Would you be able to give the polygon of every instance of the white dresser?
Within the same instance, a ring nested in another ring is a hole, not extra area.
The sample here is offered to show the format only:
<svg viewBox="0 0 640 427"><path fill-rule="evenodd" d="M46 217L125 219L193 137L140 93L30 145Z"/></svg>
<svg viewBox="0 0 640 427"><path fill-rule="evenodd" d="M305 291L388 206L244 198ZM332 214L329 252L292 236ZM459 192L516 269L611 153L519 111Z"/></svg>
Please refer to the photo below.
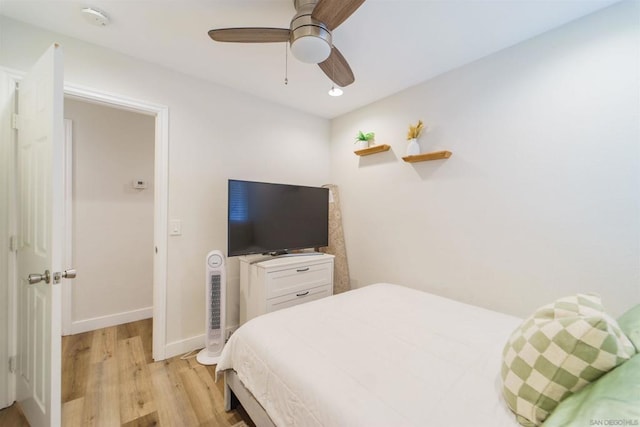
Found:
<svg viewBox="0 0 640 427"><path fill-rule="evenodd" d="M256 316L324 297L333 295L333 277L334 255L320 253L278 257L267 257L259 255L240 256L240 325Z"/></svg>

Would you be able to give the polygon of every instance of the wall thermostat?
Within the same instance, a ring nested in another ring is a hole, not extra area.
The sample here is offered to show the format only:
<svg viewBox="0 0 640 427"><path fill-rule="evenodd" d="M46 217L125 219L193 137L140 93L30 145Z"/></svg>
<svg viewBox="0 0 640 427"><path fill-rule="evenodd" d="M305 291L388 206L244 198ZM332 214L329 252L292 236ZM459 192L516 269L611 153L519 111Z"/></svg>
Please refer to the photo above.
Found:
<svg viewBox="0 0 640 427"><path fill-rule="evenodd" d="M142 179L137 179L133 181L133 188L138 189L146 189L147 187L147 181Z"/></svg>

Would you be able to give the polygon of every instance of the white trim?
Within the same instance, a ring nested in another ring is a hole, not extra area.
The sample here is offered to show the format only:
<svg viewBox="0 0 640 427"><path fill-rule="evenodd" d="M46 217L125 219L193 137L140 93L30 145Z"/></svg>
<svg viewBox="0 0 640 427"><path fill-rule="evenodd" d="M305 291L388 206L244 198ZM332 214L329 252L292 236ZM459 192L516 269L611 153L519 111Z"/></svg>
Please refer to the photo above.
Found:
<svg viewBox="0 0 640 427"><path fill-rule="evenodd" d="M9 356L14 358L17 353L17 319L18 295L17 288L18 284L17 273L17 252L13 251L9 255L7 278L8 284L8 296L9 342ZM17 213L16 209L17 203L15 176L16 175L15 164L15 157L16 132L9 129L5 130L10 133L11 143L11 151L10 155L14 160L10 165L8 187L9 185L9 206L15 207L9 210L8 226L8 230L11 235L17 236ZM15 93L18 82L22 80L26 73L9 68L0 66L0 70L7 74L11 81L11 89L14 93L14 103L15 101ZM16 399L16 377L15 373L9 373L7 386L9 390L8 399L12 404ZM16 112L15 103L12 113Z"/></svg>
<svg viewBox="0 0 640 427"><path fill-rule="evenodd" d="M15 251L10 250L9 244L10 236L16 236L15 223L15 208L14 176L15 170L14 138L15 132L8 126L1 126L0 131L0 185L0 220L0 262L2 274L0 278L1 295L0 308L0 409L11 405L15 399L15 374L8 370L10 358L16 354L15 345L15 311L14 307L15 299ZM0 81L3 87L0 88L2 95L2 102L6 102L7 110L0 111L0 117L5 125L15 110L15 89L16 81L10 74L2 70L4 75Z"/></svg>
<svg viewBox="0 0 640 427"><path fill-rule="evenodd" d="M71 334L76 334L114 326L122 324L141 320L151 318L153 314L153 306L140 309L118 313L72 322L71 327Z"/></svg>
<svg viewBox="0 0 640 427"><path fill-rule="evenodd" d="M166 357L169 358L186 353L196 350L204 348L205 340L205 334L194 336L189 338L169 343L167 343L166 348Z"/></svg>
<svg viewBox="0 0 640 427"><path fill-rule="evenodd" d="M63 167L65 174L64 181L65 209L65 229L63 235L63 269L74 268L73 251L73 194L72 190L73 186L73 143L72 120L64 119L65 137L63 159L64 164ZM62 335L68 335L72 334L72 289L74 285L74 280L62 280L61 285L63 310L62 313Z"/></svg>
<svg viewBox="0 0 640 427"><path fill-rule="evenodd" d="M204 334L185 339L168 343L166 347L166 358L169 358L195 350L201 349L205 347L205 334ZM238 329L239 325L234 325L225 328L225 341Z"/></svg>
<svg viewBox="0 0 640 427"><path fill-rule="evenodd" d="M155 148L154 185L155 189L154 200L154 231L155 249L153 305L153 342L152 347L153 359L157 361L166 359L166 317L167 309L166 304L167 282L168 252L168 202L169 180L169 109L164 107L156 113Z"/></svg>
<svg viewBox="0 0 640 427"><path fill-rule="evenodd" d="M154 182L155 191L154 198L154 236L155 248L153 288L153 360L164 360L166 356L166 306L167 272L168 194L169 110L167 106L137 100L119 95L110 94L71 84L65 84L65 94L71 97L85 101L109 105L117 108L131 109L132 111L155 115L155 149Z"/></svg>
<svg viewBox="0 0 640 427"><path fill-rule="evenodd" d="M0 70L6 73L9 77L11 79L16 83L22 80L26 74L26 73L19 71L15 69L6 67L4 66L0 66Z"/></svg>
<svg viewBox="0 0 640 427"><path fill-rule="evenodd" d="M17 251L13 251L10 255L7 278L9 289L8 296L9 306L8 311L9 325L9 353L10 357L16 357L17 353L17 327L18 323L17 318L18 297L17 256ZM13 236L18 236L17 213L16 168L16 132L12 130L11 137L11 155L12 159L9 171L9 195L10 205L14 207L9 212L9 231ZM16 377L15 372L10 374L8 379L9 395L9 401L16 401ZM14 113L16 109L15 101L17 84L18 80L9 72L13 83L14 99Z"/></svg>

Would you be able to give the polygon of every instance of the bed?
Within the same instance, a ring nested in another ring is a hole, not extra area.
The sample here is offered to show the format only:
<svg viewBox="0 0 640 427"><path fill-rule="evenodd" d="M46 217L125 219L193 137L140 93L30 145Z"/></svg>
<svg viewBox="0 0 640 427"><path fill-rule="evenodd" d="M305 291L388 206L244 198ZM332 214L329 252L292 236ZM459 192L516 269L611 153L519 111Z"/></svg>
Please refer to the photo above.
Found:
<svg viewBox="0 0 640 427"><path fill-rule="evenodd" d="M258 426L419 426L438 425L461 426L518 426L514 416L501 398L500 362L505 339L521 323L522 319L396 285L380 283L258 317L246 323L233 334L224 349L216 371L225 373L227 404L236 396Z"/></svg>

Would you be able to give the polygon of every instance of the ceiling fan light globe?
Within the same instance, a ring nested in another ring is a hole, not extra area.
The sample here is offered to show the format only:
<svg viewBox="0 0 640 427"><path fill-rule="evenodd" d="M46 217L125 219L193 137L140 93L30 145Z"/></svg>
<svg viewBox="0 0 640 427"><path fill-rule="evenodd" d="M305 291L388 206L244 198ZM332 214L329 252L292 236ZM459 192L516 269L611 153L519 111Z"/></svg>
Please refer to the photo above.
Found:
<svg viewBox="0 0 640 427"><path fill-rule="evenodd" d="M306 63L318 64L326 60L331 53L331 46L325 39L313 36L304 36L296 39L291 45L292 54L299 60Z"/></svg>

